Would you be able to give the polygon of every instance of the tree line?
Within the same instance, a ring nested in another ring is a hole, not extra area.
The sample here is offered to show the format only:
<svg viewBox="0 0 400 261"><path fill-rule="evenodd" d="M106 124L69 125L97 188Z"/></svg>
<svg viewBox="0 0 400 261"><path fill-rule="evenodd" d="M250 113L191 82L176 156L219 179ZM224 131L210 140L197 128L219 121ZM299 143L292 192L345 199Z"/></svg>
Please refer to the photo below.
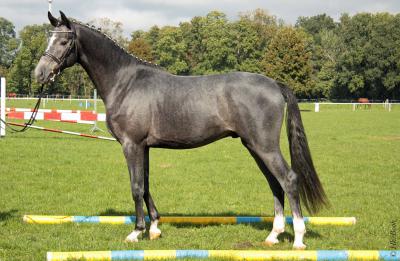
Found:
<svg viewBox="0 0 400 261"><path fill-rule="evenodd" d="M213 11L204 16L193 17L189 22L182 22L177 26L152 27L146 31L139 30L132 32L129 40L124 37L121 23L104 18L89 22L100 27L130 53L144 59L158 64L169 72L180 75L202 75L238 71L259 73L286 83L293 89L299 98L352 99L363 97L374 99L400 99L400 14L378 13L361 13L351 16L344 13L337 22L326 14L298 18L294 26L288 25L264 10L258 9L250 12L240 13L237 20L231 22L223 12ZM0 17L0 73L8 78L9 91L24 94L35 94L39 87L33 78L33 69L45 50L51 25L30 25L23 28L17 38L12 22ZM52 94L90 95L93 88L91 81L80 66L74 66L65 71L49 88L48 92Z"/></svg>

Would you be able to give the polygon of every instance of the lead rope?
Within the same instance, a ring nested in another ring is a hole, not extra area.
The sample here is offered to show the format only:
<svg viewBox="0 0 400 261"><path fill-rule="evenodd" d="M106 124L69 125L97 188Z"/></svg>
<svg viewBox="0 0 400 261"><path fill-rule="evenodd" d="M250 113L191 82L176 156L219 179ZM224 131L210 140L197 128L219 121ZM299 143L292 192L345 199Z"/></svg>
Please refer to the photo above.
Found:
<svg viewBox="0 0 400 261"><path fill-rule="evenodd" d="M25 131L35 122L36 118L40 105L43 94L44 84L42 84L39 93L39 97L31 115L29 121L24 124L25 126L21 129L17 129L13 127L8 123L5 121L1 119L0 120L0 121L4 123L7 128L14 132L23 132Z"/></svg>

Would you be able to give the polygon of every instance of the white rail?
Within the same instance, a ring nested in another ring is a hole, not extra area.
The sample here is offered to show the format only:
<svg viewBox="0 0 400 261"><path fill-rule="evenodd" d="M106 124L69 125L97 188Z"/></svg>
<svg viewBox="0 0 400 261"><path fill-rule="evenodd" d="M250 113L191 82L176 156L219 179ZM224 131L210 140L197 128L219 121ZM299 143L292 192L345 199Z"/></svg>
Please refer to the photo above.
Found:
<svg viewBox="0 0 400 261"><path fill-rule="evenodd" d="M400 103L391 103L387 102L379 103L361 103L355 102L351 103L320 103L316 102L315 105L314 110L315 112L319 112L320 110L320 105L352 105L352 110L355 111L357 107L357 106L370 105L382 105L386 111L387 109L390 113L392 109L392 105L400 104Z"/></svg>

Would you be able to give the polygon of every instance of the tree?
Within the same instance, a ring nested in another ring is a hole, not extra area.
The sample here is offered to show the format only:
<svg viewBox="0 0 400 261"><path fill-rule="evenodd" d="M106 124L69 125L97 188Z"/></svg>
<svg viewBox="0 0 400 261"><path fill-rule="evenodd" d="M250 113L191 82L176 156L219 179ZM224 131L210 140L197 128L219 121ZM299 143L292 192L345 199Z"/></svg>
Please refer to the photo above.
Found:
<svg viewBox="0 0 400 261"><path fill-rule="evenodd" d="M94 86L89 77L82 67L78 64L66 69L65 69L61 75L57 79L55 83L51 85L50 91L53 93L65 94L69 94L73 96L82 95L86 97L91 95L92 91L94 90Z"/></svg>
<svg viewBox="0 0 400 261"><path fill-rule="evenodd" d="M376 99L394 98L400 86L399 67L399 57L398 48L400 41L399 17L386 13L379 13L375 14L361 13L351 17L345 14L341 17L340 30L340 36L347 49L341 53L338 59L335 95L339 97L351 96L355 98L360 97L366 97Z"/></svg>
<svg viewBox="0 0 400 261"><path fill-rule="evenodd" d="M39 86L33 78L33 71L44 51L46 47L46 41L48 33L51 29L50 25L45 24L43 25L33 25L24 27L20 33L22 44L21 48L16 57L10 69L8 77L9 77L9 83L10 91L21 93L28 93L32 95L38 90Z"/></svg>
<svg viewBox="0 0 400 261"><path fill-rule="evenodd" d="M261 9L255 9L254 11L246 12L239 14L240 21L243 20L250 22L253 27L257 33L260 43L259 49L263 51L267 48L271 39L276 33L279 25L284 23L280 22L282 21L278 22L277 17L269 14L268 11Z"/></svg>
<svg viewBox="0 0 400 261"><path fill-rule="evenodd" d="M337 26L333 19L329 16L324 13L319 15L308 17L302 17L302 16L297 19L296 26L297 27L301 28L308 33L313 36L317 44L321 43L320 42L320 32L334 30Z"/></svg>
<svg viewBox="0 0 400 261"><path fill-rule="evenodd" d="M328 98L332 97L332 91L335 87L336 75L336 71L337 61L339 56L345 49L343 44L339 36L332 30L322 30L319 34L320 40L320 44L314 46L313 59L313 64L314 72L316 75L316 82L315 87L313 91L314 96L319 97L324 97Z"/></svg>
<svg viewBox="0 0 400 261"><path fill-rule="evenodd" d="M112 38L112 39L117 41L119 45L123 46L121 47L126 47L128 42L126 38L123 34L123 26L122 22L114 21L106 17L102 17L104 18L98 18L91 21L89 23L101 29L101 31Z"/></svg>
<svg viewBox="0 0 400 261"><path fill-rule="evenodd" d="M16 34L14 29L14 25L9 21L4 18L0 17L0 75L5 76L9 67L12 63L12 62L15 57L15 51L18 45L18 42L16 38Z"/></svg>
<svg viewBox="0 0 400 261"><path fill-rule="evenodd" d="M308 47L307 35L302 31L294 28L285 26L279 29L274 37L272 38L263 60L264 71L266 75L274 79L284 82L290 86L299 97L310 97L311 93L312 93L313 83L311 79L312 70L311 61L311 53Z"/></svg>
<svg viewBox="0 0 400 261"><path fill-rule="evenodd" d="M217 11L212 11L205 17L196 17L191 20L191 39L186 39L188 45L192 66L192 74L210 74L230 71L234 70L237 64L236 56L233 41L232 26L228 24L228 21L225 14Z"/></svg>
<svg viewBox="0 0 400 261"><path fill-rule="evenodd" d="M258 34L254 25L250 20L243 18L236 22L232 24L233 35L233 43L235 51L237 63L235 69L239 71L243 71L259 73L261 72L261 59L263 52L260 39Z"/></svg>
<svg viewBox="0 0 400 261"><path fill-rule="evenodd" d="M151 45L144 39L144 32L141 36L136 36L132 35L132 37L131 41L129 41L127 49L129 53L130 53L142 59L152 62L154 61L153 52Z"/></svg>
<svg viewBox="0 0 400 261"><path fill-rule="evenodd" d="M313 70L313 80L315 81L315 85L312 91L312 95L315 97L330 97L332 88L334 87L335 79L336 59L338 54L337 50L342 46L341 42L337 36L337 25L331 17L324 14L308 17L298 17L295 27L303 30L312 37L312 55L311 59Z"/></svg>
<svg viewBox="0 0 400 261"><path fill-rule="evenodd" d="M174 74L187 74L189 70L189 67L185 59L186 57L186 46L184 42L182 37L182 33L179 27L172 27L166 26L161 29L159 33L159 39L157 43L155 48L155 52L158 58L158 62L161 66L165 67L168 71Z"/></svg>

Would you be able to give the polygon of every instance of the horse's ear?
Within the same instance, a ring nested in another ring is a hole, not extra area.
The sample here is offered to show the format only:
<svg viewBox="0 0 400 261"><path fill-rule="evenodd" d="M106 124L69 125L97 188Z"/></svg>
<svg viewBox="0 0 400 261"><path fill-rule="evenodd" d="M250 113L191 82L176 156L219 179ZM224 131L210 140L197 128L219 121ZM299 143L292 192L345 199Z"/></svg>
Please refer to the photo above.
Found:
<svg viewBox="0 0 400 261"><path fill-rule="evenodd" d="M62 11L59 11L61 15L62 26L63 25L67 26L67 28L71 29L70 21L69 20L66 16Z"/></svg>
<svg viewBox="0 0 400 261"><path fill-rule="evenodd" d="M54 17L53 16L49 10L48 14L48 18L52 26L53 25L54 27L58 26L59 22L59 21Z"/></svg>

